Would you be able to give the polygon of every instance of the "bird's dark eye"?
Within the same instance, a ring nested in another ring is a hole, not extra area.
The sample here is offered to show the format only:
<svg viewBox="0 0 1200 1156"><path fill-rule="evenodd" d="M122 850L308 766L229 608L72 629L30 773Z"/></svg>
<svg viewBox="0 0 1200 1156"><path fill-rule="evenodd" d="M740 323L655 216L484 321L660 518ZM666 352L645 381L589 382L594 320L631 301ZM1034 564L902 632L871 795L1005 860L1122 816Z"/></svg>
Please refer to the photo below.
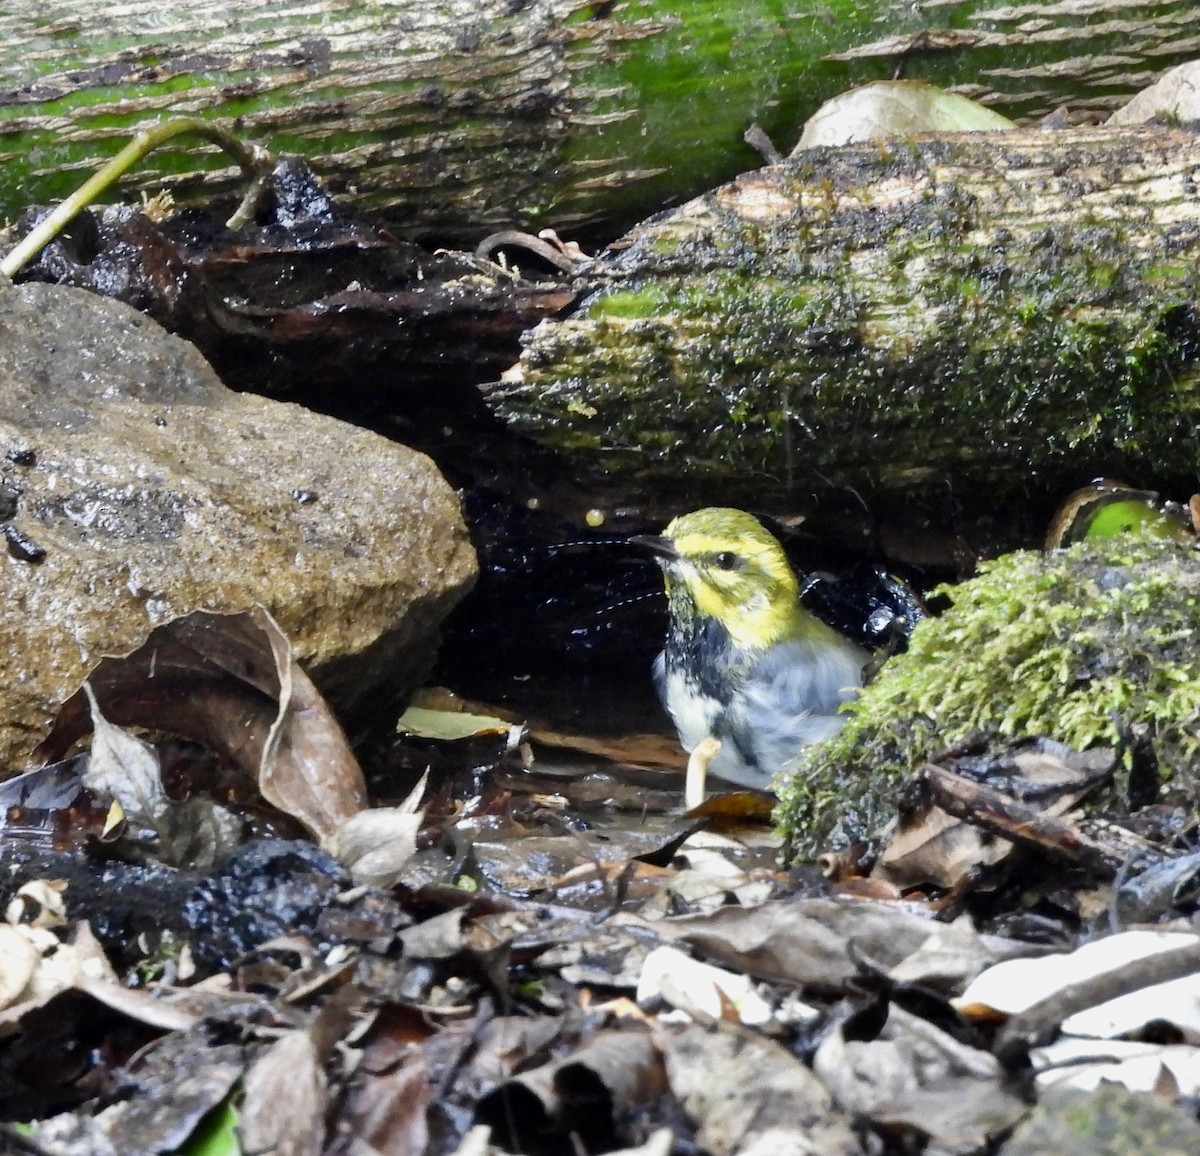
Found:
<svg viewBox="0 0 1200 1156"><path fill-rule="evenodd" d="M741 564L741 560L735 553L728 551L723 551L716 554L713 559L716 567L722 570L729 571L737 569Z"/></svg>

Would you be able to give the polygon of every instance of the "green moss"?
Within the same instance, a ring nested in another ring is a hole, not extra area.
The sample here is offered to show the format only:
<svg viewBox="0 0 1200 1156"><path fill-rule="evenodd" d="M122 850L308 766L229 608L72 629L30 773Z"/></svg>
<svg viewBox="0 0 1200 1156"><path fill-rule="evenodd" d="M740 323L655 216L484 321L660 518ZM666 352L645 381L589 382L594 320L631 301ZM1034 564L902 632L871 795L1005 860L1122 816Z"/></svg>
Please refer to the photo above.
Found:
<svg viewBox="0 0 1200 1156"><path fill-rule="evenodd" d="M1108 290L1116 284L1119 275L1117 267L1107 263L1099 263L1090 267L1089 274L1093 286L1101 290Z"/></svg>
<svg viewBox="0 0 1200 1156"><path fill-rule="evenodd" d="M622 290L605 295L597 299L591 310L592 316L601 318L644 319L664 311L668 305L663 292L654 288L645 288L640 290Z"/></svg>
<svg viewBox="0 0 1200 1156"><path fill-rule="evenodd" d="M732 269L714 268L699 280L679 283L617 289L589 302L587 321L568 320L545 334L546 343L526 357L527 378L537 386L510 392L524 407L519 420L533 419L540 435L568 448L605 445L608 465L615 465L624 457L635 468L653 468L688 457L692 477L723 476L731 471L750 479L781 471L772 459L781 443L792 435L800 382L813 380L814 366L829 367L822 375L831 388L842 389L832 367L858 348L858 307L841 286L759 280ZM703 261L707 255L693 248L684 258Z"/></svg>
<svg viewBox="0 0 1200 1156"><path fill-rule="evenodd" d="M661 258L673 257L678 251L680 244L679 238L670 232L663 232L654 238L651 244L654 253Z"/></svg>
<svg viewBox="0 0 1200 1156"><path fill-rule="evenodd" d="M1171 286L1180 283L1193 273L1192 269L1182 263L1159 260L1147 266L1144 276L1147 281L1159 285Z"/></svg>
<svg viewBox="0 0 1200 1156"><path fill-rule="evenodd" d="M977 578L941 591L954 601L947 613L918 625L907 653L891 660L853 706L845 730L833 741L805 752L796 775L781 786L778 818L794 854L807 855L830 840L838 842L868 834L893 812L893 791L936 749L958 741L977 728L1000 737L1050 736L1081 750L1096 744L1118 746L1131 727L1143 728L1165 786L1192 802L1200 797L1200 685L1200 562L1189 548L1148 533L1089 541L1049 554L1020 551L983 565Z"/></svg>
<svg viewBox="0 0 1200 1156"><path fill-rule="evenodd" d="M1086 1104L1071 1104L1062 1114L1063 1123L1072 1135L1087 1138L1095 1137L1097 1120L1094 1111Z"/></svg>

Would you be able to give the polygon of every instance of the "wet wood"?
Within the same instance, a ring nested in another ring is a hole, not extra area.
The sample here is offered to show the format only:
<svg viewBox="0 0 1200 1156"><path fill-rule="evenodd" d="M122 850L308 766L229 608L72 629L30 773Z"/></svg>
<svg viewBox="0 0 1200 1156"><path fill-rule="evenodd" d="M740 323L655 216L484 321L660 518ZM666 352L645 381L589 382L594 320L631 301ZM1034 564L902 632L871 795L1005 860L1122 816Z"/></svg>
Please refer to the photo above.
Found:
<svg viewBox="0 0 1200 1156"><path fill-rule="evenodd" d="M1135 837L1123 831L1124 838L1103 839L1084 831L1068 818L1054 815L1042 807L1012 799L984 784L974 782L936 765L928 764L921 774L930 788L932 801L952 816L1000 835L1018 845L1037 850L1055 859L1087 868L1106 878L1114 877L1133 851L1130 841ZM1166 857L1147 842L1136 849L1158 861Z"/></svg>
<svg viewBox="0 0 1200 1156"><path fill-rule="evenodd" d="M1200 11L1188 0L1166 0L1149 12L1134 0L1038 0L1017 6L998 0L954 4L955 29L948 29L946 4L872 0L839 6L836 19L815 19L804 9L756 0L701 0L685 6L650 0L591 5L575 0L408 0L365 5L355 0L181 0L55 0L44 4L9 4L0 15L0 206L9 216L29 202L59 199L141 127L172 114L220 118L276 151L301 153L315 164L336 191L386 215L392 227L470 245L493 228L552 224L561 230L620 228L756 163L741 134L755 121L786 150L818 103L854 84L898 74L954 86L1010 115L1035 117L1066 103L1077 117L1107 112L1167 68L1195 53L1200 37ZM182 195L228 188L234 174L213 150L192 145L152 159L134 188L170 188Z"/></svg>
<svg viewBox="0 0 1200 1156"><path fill-rule="evenodd" d="M572 452L576 461L651 490L783 511L808 510L830 501L870 505L878 514L935 497L993 509L1007 497L1022 505L1041 487L1058 496L1098 473L1146 482L1191 475L1198 450L1193 418L1200 391L1200 289L1193 272L1200 253L1200 204L1193 175L1200 170L1200 138L1182 130L1136 127L918 137L807 151L780 165L755 171L637 228L598 261L580 282L581 307L565 320L544 323L526 336L521 363L487 393L491 404L520 431Z"/></svg>

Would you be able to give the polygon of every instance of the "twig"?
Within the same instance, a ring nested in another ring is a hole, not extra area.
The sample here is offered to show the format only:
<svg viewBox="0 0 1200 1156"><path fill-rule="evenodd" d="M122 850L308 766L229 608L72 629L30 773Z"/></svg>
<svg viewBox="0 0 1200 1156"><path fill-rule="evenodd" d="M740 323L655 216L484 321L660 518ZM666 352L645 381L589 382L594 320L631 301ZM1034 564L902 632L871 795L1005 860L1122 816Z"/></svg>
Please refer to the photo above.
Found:
<svg viewBox="0 0 1200 1156"><path fill-rule="evenodd" d="M993 1051L1007 1067L1022 1060L1029 1049L1049 1041L1064 1021L1073 1015L1123 995L1189 975L1200 970L1200 942L1147 956L1113 970L1068 985L1011 1018L997 1035Z"/></svg>
<svg viewBox="0 0 1200 1156"><path fill-rule="evenodd" d="M0 261L0 273L12 277L64 228L70 221L150 152L172 138L187 133L205 137L224 149L240 166L250 185L239 206L227 223L229 228L239 228L251 219L269 179L272 159L265 149L242 141L220 125L197 118L176 118L138 133L124 148L81 186L53 210Z"/></svg>
<svg viewBox="0 0 1200 1156"><path fill-rule="evenodd" d="M934 764L927 764L922 772L930 788L932 801L953 816L996 833L1016 843L1033 846L1046 853L1090 869L1107 878L1114 876L1128 856L1129 848L1115 849L1087 834L1071 822L1010 798L984 785L975 783Z"/></svg>
<svg viewBox="0 0 1200 1156"><path fill-rule="evenodd" d="M474 252L474 257L479 261L490 261L492 252L501 247L519 247L527 250L554 267L566 273L572 273L576 271L581 262L573 259L540 237L517 230L502 230L488 236L478 244Z"/></svg>
<svg viewBox="0 0 1200 1156"><path fill-rule="evenodd" d="M767 165L773 165L781 163L785 158L763 129L755 122L746 129L743 135L743 141L756 151Z"/></svg>

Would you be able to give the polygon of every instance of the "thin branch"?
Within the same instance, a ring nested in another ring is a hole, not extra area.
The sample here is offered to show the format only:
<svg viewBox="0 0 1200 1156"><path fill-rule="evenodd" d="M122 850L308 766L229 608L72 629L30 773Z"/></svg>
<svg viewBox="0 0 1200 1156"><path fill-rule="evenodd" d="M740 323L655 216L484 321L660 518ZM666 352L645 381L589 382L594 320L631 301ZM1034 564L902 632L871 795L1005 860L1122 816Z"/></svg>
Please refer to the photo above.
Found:
<svg viewBox="0 0 1200 1156"><path fill-rule="evenodd" d="M73 218L112 186L138 162L156 148L172 138L186 133L202 136L217 144L237 162L250 184L241 204L227 223L230 228L239 228L251 219L269 178L273 160L265 149L242 141L220 125L197 118L176 118L139 133L112 159L52 211L0 261L0 273L12 277L64 228Z"/></svg>
<svg viewBox="0 0 1200 1156"><path fill-rule="evenodd" d="M1020 1060L1030 1048L1045 1043L1055 1035L1063 1021L1075 1014L1127 994L1200 972L1200 942L1150 955L1064 987L1011 1018L997 1035L992 1051L1003 1062L1010 1065Z"/></svg>

